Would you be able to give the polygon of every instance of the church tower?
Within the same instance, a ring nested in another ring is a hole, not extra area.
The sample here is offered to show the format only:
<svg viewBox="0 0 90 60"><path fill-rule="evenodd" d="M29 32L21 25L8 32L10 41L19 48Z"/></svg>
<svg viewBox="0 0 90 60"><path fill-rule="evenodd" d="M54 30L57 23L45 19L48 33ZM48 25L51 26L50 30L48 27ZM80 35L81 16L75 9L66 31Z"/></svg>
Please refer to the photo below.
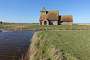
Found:
<svg viewBox="0 0 90 60"><path fill-rule="evenodd" d="M45 7L43 7L40 12L40 25L47 25L47 9L46 11Z"/></svg>

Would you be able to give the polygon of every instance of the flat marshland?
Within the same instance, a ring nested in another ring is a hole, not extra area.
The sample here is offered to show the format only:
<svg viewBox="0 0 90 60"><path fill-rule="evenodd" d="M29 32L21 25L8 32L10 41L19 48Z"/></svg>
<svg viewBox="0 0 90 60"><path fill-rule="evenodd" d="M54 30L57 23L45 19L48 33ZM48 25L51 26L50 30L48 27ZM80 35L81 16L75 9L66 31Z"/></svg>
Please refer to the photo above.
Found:
<svg viewBox="0 0 90 60"><path fill-rule="evenodd" d="M0 24L0 29L9 30L38 30L39 28L39 24L37 23L2 23L4 24Z"/></svg>
<svg viewBox="0 0 90 60"><path fill-rule="evenodd" d="M39 32L35 35L37 35L34 39L34 41L32 38L31 48L30 46L31 51L30 49L31 55L31 60L61 60L59 59L64 60L90 60L90 25L72 25L72 29L70 26L60 25L58 26L44 26L44 31L37 31ZM38 30L42 28L39 24L5 24L0 26L1 29L12 30L21 30L19 29L26 30ZM71 30L68 30L69 26Z"/></svg>

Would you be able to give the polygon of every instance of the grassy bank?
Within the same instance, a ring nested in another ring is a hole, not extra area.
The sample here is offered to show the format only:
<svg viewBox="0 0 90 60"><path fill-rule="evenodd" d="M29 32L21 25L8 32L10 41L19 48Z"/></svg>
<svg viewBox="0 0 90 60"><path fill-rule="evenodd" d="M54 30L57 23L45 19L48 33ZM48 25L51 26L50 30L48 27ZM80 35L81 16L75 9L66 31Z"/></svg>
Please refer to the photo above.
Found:
<svg viewBox="0 0 90 60"><path fill-rule="evenodd" d="M89 30L85 30L81 31L77 30L79 31L49 31L39 32L36 37L37 37L36 39L32 40L31 48L31 52L32 56L31 55L32 60L89 60L90 58L90 40L89 42L90 38L90 32Z"/></svg>

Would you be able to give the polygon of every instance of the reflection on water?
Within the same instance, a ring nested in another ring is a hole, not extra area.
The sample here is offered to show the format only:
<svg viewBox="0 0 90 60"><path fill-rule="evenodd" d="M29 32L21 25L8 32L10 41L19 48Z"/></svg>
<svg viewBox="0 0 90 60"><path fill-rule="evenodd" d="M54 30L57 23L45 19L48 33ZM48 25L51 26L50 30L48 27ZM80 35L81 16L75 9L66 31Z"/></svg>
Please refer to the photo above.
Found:
<svg viewBox="0 0 90 60"><path fill-rule="evenodd" d="M29 31L18 31L14 32L0 32L0 60L16 60L14 59L18 60L22 54L24 54L27 49L27 47L28 47L30 43L30 39L32 38L33 32Z"/></svg>

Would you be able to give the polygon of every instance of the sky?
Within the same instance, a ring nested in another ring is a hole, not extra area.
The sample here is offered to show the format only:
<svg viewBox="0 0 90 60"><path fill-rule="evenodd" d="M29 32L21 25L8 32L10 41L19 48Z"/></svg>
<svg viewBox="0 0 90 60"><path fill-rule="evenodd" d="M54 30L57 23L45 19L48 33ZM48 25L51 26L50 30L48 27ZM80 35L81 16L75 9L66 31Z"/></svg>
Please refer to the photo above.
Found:
<svg viewBox="0 0 90 60"><path fill-rule="evenodd" d="M73 17L74 23L90 23L90 0L0 0L0 21L8 22L21 23L35 23L39 22L40 11L42 7L44 7L48 10L59 10L60 13L59 14L63 16L64 15L72 15Z"/></svg>

